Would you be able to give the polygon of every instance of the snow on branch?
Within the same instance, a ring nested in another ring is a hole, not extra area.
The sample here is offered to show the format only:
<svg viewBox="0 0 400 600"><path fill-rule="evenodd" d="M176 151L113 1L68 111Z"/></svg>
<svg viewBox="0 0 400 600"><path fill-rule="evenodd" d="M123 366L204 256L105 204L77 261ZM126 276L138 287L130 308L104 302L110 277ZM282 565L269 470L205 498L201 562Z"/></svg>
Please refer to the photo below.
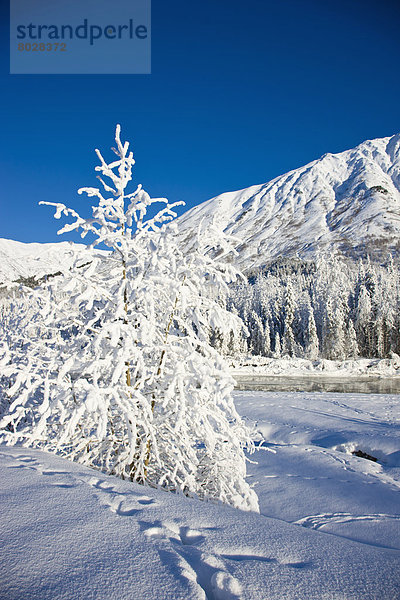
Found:
<svg viewBox="0 0 400 600"><path fill-rule="evenodd" d="M234 384L223 358L210 342L210 331L216 328L228 336L233 328L241 327L239 318L228 313L219 299L227 290L227 283L238 276L232 265L212 257L211 248L224 257L232 250L229 242L215 226L207 229L207 243L199 239L190 253L180 248L175 208L184 203L151 198L140 185L132 194L124 192L132 178L133 155L127 142L122 144L118 125L115 134L117 160L107 164L100 152L96 150L101 165L95 168L112 181L112 186L102 183L107 195L92 187L80 188L79 192L97 200L88 219L60 203L41 202L56 208L55 217L72 217L73 222L64 226L61 232L80 230L83 237L91 232L95 241L86 249L87 261L77 256L74 267L62 276L54 278L30 293L10 316L15 324L0 351L8 383L2 392L8 406L1 421L0 439L9 443L20 442L54 451L77 461L133 481L208 500L221 501L246 510L258 510L257 497L245 480L246 470L245 447L249 453L254 449L254 435L242 421L235 408L231 394ZM101 243L112 251L102 258L94 253L94 247ZM161 209L153 213L154 203L161 203Z"/></svg>

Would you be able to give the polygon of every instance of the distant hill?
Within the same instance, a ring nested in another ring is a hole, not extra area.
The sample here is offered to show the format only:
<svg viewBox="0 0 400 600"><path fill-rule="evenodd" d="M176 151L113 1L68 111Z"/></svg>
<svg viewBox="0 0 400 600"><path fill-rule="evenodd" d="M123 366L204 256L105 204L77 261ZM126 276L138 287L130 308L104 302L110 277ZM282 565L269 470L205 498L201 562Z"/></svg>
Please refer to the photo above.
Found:
<svg viewBox="0 0 400 600"><path fill-rule="evenodd" d="M51 243L24 243L0 238L0 283L32 278L38 280L44 276L53 274L67 270L71 266L74 252L76 248L84 250L85 246L80 244L74 244L69 242Z"/></svg>

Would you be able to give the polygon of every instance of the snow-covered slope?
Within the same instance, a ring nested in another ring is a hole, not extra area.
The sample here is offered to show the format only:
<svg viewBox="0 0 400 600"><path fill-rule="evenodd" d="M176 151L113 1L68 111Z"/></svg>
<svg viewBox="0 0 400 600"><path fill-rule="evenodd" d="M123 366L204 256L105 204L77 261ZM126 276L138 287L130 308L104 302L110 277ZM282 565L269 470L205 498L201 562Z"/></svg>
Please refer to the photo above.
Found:
<svg viewBox="0 0 400 600"><path fill-rule="evenodd" d="M203 219L205 227L214 220L215 224L239 240L237 247L239 254L237 261L240 267L246 271L262 266L272 259L298 255L309 259L318 251L329 252L338 251L350 256L386 256L387 252L400 249L400 133L394 136L364 142L355 148L338 154L325 154L322 158L262 185L257 185L240 191L224 193L190 210L179 219L185 242L190 246L190 239Z"/></svg>
<svg viewBox="0 0 400 600"><path fill-rule="evenodd" d="M117 479L53 455L23 447L0 447L1 498L0 525L0 600L10 600L340 600L400 600L400 519L399 508L400 478L399 395L251 393L235 393L239 413L254 422L267 439L255 456L257 463L248 464L249 478L259 496L261 514L241 512L228 506L205 503ZM378 463L352 454L358 450L375 456Z"/></svg>
<svg viewBox="0 0 400 600"><path fill-rule="evenodd" d="M33 277L39 279L44 276L53 274L68 269L71 265L75 249L85 249L84 245L67 242L53 243L24 243L0 238L0 283L13 281L23 278Z"/></svg>
<svg viewBox="0 0 400 600"><path fill-rule="evenodd" d="M312 258L318 252L338 251L353 257L369 255L376 258L385 257L389 251L400 251L400 134L390 137L366 141L355 148L338 154L326 154L322 158L264 184L233 192L224 193L186 212L179 220L182 239L189 248L191 238L202 221L205 229L212 222L238 239L237 248L240 255L236 258L239 267L248 272L274 259L298 255L305 258ZM0 283L30 276L39 277L68 268L72 257L71 244L67 242L48 244L28 244L0 239Z"/></svg>

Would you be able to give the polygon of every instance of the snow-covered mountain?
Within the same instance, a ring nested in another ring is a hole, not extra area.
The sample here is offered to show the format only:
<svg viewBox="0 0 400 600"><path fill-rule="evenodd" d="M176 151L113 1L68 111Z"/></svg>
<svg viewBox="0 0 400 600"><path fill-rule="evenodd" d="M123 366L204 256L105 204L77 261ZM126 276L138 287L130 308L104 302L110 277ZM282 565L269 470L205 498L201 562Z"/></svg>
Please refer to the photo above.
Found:
<svg viewBox="0 0 400 600"><path fill-rule="evenodd" d="M184 244L190 247L190 241L202 221L205 231L212 222L238 240L237 247L239 254L236 260L239 267L248 272L278 258L296 256L311 259L319 252L329 253L338 252L354 257L369 255L376 258L386 257L389 251L396 252L400 251L400 133L393 136L364 142L355 148L338 154L326 154L321 158L264 184L253 186L240 191L224 193L188 211L178 219ZM26 244L0 238L0 283L33 276L37 278L69 268L72 258L72 244L68 242L45 244L36 243Z"/></svg>
<svg viewBox="0 0 400 600"><path fill-rule="evenodd" d="M190 210L180 218L180 225L187 245L202 220L205 226L213 221L227 233L238 238L238 264L245 272L259 267L274 259L298 255L305 258L311 258L318 252L331 253L337 251L352 257L368 255L379 258L387 255L388 251L400 251L400 133L394 136L364 142L355 148L338 154L327 154L305 166L278 177L267 183L250 187L240 191L224 193Z"/></svg>
<svg viewBox="0 0 400 600"><path fill-rule="evenodd" d="M68 269L72 263L74 252L81 247L82 250L86 247L81 244L74 244L69 242L49 243L24 243L0 238L0 284L24 278L34 277L37 280L46 275L50 275Z"/></svg>

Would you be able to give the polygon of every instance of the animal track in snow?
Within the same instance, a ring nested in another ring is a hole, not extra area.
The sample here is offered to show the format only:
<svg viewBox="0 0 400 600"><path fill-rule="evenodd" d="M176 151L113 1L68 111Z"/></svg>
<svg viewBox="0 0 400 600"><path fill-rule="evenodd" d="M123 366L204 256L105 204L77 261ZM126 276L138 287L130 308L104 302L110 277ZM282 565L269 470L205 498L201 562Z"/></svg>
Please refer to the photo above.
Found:
<svg viewBox="0 0 400 600"><path fill-rule="evenodd" d="M393 515L377 513L378 514L354 515L347 513L325 513L327 514L314 515L305 517L297 521L293 522L293 524L300 525L304 527L317 530L322 528L327 525L334 523L336 524L349 523L357 521L361 521L380 522L389 520L400 521L400 515Z"/></svg>
<svg viewBox="0 0 400 600"><path fill-rule="evenodd" d="M79 484L74 477L67 471L47 470L43 469L43 465L34 458L29 456L7 454L1 454L1 456L14 459L21 464L11 465L7 468L14 469L26 469L35 471L41 475L55 477L57 481L50 481L49 485L66 489L75 487ZM62 480L57 480L58 476L62 478Z"/></svg>
<svg viewBox="0 0 400 600"><path fill-rule="evenodd" d="M205 537L201 531L181 526L177 521L157 521L153 523L141 522L140 524L146 536L151 539L171 543L176 553L184 560L182 574L193 581L191 574L195 573L195 580L205 593L207 600L240 600L242 596L241 584L229 571L229 562L256 561L265 563L278 564L283 567L297 569L309 569L314 567L310 561L284 562L277 559L259 554L252 554L248 552L224 553L207 554L198 547L204 541Z"/></svg>
<svg viewBox="0 0 400 600"><path fill-rule="evenodd" d="M111 497L109 500L105 498L105 505L113 512L120 516L131 516L139 512L140 508L134 507L117 497L115 498Z"/></svg>
<svg viewBox="0 0 400 600"><path fill-rule="evenodd" d="M221 554L221 557L228 560L236 561L240 562L245 561L254 561L273 563L278 563L277 559L263 556L259 555L241 554Z"/></svg>
<svg viewBox="0 0 400 600"><path fill-rule="evenodd" d="M326 513L308 516L292 523L307 528L317 530L329 535L333 535L346 538L356 542L380 548L384 548L399 551L400 547L397 542L387 546L384 532L391 531L393 536L393 542L396 538L396 531L400 533L400 514L387 514L383 513L365 514L337 513ZM366 526L360 528L360 523L365 523ZM352 526L356 523L356 527Z"/></svg>
<svg viewBox="0 0 400 600"><path fill-rule="evenodd" d="M236 554L220 554L221 558L233 561L241 562L248 561L255 561L276 564L286 567L300 569L308 568L312 568L312 562L308 561L290 562L279 561L278 559L255 554L240 553Z"/></svg>
<svg viewBox="0 0 400 600"><path fill-rule="evenodd" d="M1 456L7 458L13 458L21 462L28 463L34 463L39 464L36 459L28 455L26 456L17 454L17 455L1 453Z"/></svg>
<svg viewBox="0 0 400 600"><path fill-rule="evenodd" d="M39 469L36 468L36 467L29 464L22 464L18 465L12 465L7 468L14 469L26 469L38 471Z"/></svg>
<svg viewBox="0 0 400 600"><path fill-rule="evenodd" d="M240 599L241 591L242 591L240 583L237 580L227 573L222 571L217 571L212 575L211 580L211 585L215 600L229 600Z"/></svg>
<svg viewBox="0 0 400 600"><path fill-rule="evenodd" d="M35 459L33 457L15 454L7 454L1 453L1 456L9 459L13 459L21 464L11 465L7 468L18 469L27 469L41 471L40 467L42 467L41 463L40 463Z"/></svg>
<svg viewBox="0 0 400 600"><path fill-rule="evenodd" d="M141 523L143 529L148 537L162 539L169 539L175 541L177 541L183 545L193 546L197 545L204 540L204 536L197 530L184 526L180 526L176 523L172 521L166 521L164 522L158 521L153 524L148 524L144 522Z"/></svg>
<svg viewBox="0 0 400 600"><path fill-rule="evenodd" d="M127 491L121 492L108 482L101 479L91 478L87 483L100 492L96 494L99 500L114 513L120 516L133 516L142 510L144 506L149 506L157 503L152 498L145 496L141 496L137 495L133 492Z"/></svg>
<svg viewBox="0 0 400 600"><path fill-rule="evenodd" d="M207 555L196 547L202 543L205 538L201 531L186 526L182 526L176 521L157 521L153 523L143 522L139 523L147 536L151 539L172 543L174 551L179 555L182 573L190 582L196 582L208 600L241 600L241 584L227 571L222 558L218 555ZM160 557L164 552L160 551Z"/></svg>

